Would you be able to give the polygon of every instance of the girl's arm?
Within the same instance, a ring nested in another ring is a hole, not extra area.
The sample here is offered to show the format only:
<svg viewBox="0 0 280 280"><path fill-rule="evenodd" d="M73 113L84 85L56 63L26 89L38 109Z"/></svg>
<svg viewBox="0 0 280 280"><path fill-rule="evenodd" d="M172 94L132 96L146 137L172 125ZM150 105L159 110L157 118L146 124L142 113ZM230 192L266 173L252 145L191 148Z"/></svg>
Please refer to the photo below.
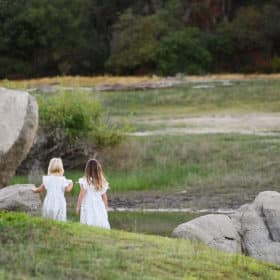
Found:
<svg viewBox="0 0 280 280"><path fill-rule="evenodd" d="M76 209L76 213L79 214L82 201L84 197L85 193L85 191L83 187L81 185L81 187L77 203Z"/></svg>
<svg viewBox="0 0 280 280"><path fill-rule="evenodd" d="M35 193L39 193L43 191L45 189L44 184L41 184L38 188L34 187L33 189L32 187L32 191Z"/></svg>
<svg viewBox="0 0 280 280"><path fill-rule="evenodd" d="M105 193L103 194L102 195L102 199L104 203L107 210L108 210L108 201L107 194Z"/></svg>
<svg viewBox="0 0 280 280"><path fill-rule="evenodd" d="M70 179L71 182L68 183L70 184L66 186L65 189L66 192L70 192L72 189L73 187L73 183Z"/></svg>

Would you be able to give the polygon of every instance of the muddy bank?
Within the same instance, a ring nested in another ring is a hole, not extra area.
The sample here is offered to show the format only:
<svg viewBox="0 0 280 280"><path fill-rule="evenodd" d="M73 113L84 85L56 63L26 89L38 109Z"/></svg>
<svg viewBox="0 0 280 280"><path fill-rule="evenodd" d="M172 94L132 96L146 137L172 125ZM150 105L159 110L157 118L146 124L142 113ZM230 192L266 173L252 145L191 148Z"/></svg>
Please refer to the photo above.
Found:
<svg viewBox="0 0 280 280"><path fill-rule="evenodd" d="M124 208L127 209L177 209L175 210L183 209L187 209L190 211L196 211L204 209L208 211L228 211L239 208L240 206L253 200L258 192L258 190L250 192L221 192L203 193L203 191L197 191L180 192L175 193L167 192L145 191L137 192L115 193L109 193L109 204L112 209Z"/></svg>

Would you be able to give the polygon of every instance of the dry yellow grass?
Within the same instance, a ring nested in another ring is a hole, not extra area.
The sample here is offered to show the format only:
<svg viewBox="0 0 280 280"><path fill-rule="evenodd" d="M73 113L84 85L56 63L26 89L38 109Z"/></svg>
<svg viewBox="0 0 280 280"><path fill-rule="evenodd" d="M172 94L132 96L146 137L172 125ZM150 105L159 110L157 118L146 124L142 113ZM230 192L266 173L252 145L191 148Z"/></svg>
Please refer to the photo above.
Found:
<svg viewBox="0 0 280 280"><path fill-rule="evenodd" d="M134 76L123 76L119 77L115 76L96 76L90 77L72 76L68 76L62 77L58 76L56 77L50 77L34 79L24 80L0 80L0 86L5 86L9 85L16 88L28 88L35 87L41 85L50 85L73 86L92 86L108 84L108 85L117 84L135 84L145 82L152 82L160 79L157 77L140 76L142 77Z"/></svg>
<svg viewBox="0 0 280 280"><path fill-rule="evenodd" d="M76 76L66 76L64 77L58 76L56 77L50 77L33 79L23 80L0 80L0 86L4 87L19 88L30 88L42 85L50 85L73 86L89 86L120 84L131 85L146 82L152 82L157 81L161 79L161 77L137 76L94 76L90 77ZM187 76L183 77L183 80L188 81L203 81L208 80L212 81L227 80L273 80L280 79L280 73L275 74L222 74L198 76Z"/></svg>
<svg viewBox="0 0 280 280"><path fill-rule="evenodd" d="M215 81L216 80L218 81L221 80L261 80L280 79L280 73L276 73L274 74L216 74L215 76L215 74L200 76L186 76L184 79L191 81L196 81L211 80Z"/></svg>

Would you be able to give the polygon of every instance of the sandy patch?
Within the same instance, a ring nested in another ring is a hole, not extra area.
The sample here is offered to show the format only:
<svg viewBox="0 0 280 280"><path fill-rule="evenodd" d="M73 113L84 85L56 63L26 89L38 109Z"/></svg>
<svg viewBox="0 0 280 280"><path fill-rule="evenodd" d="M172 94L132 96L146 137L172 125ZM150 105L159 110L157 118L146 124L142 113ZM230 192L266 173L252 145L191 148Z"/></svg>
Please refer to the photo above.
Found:
<svg viewBox="0 0 280 280"><path fill-rule="evenodd" d="M280 134L280 116L279 112L274 114L256 114L234 115L223 115L207 116L191 117L168 119L149 119L136 122L139 124L164 126L164 129L159 129L143 131L137 131L129 135L139 136L160 135L168 134L166 135L195 134L205 134L228 133L244 134L269 135Z"/></svg>

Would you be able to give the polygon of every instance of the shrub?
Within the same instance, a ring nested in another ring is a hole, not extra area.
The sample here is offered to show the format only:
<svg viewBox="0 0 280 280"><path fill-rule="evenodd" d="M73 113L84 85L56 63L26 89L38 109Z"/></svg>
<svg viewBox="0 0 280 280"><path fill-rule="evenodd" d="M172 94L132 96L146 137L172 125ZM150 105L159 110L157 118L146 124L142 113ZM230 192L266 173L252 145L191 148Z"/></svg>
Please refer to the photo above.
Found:
<svg viewBox="0 0 280 280"><path fill-rule="evenodd" d="M40 123L42 128L48 131L55 130L59 130L63 137L65 137L68 142L74 142L77 140L89 140L99 146L105 145L109 145L117 143L121 140L123 132L123 128L118 129L117 127L105 123L102 117L102 106L92 94L81 92L62 92L46 97L39 96L38 98L40 117Z"/></svg>
<svg viewBox="0 0 280 280"><path fill-rule="evenodd" d="M204 44L199 31L195 28L185 28L185 29L178 31L167 36L162 40L158 51L158 67L161 73L165 75L173 75L177 73L198 74L204 73L208 70L211 60L211 56Z"/></svg>
<svg viewBox="0 0 280 280"><path fill-rule="evenodd" d="M21 166L21 172L25 173L34 168L34 166L38 166L42 169L46 169L50 158L59 156L63 159L64 167L68 169L79 168L83 166L85 161L89 158L97 155L106 147L110 147L121 142L128 128L123 125L111 123L109 118L106 122L103 114L104 109L93 94L79 91L72 91L70 92L60 92L52 94L42 95L38 95L37 99L39 106L39 120L40 128L38 132L37 139L31 149L26 159Z"/></svg>

